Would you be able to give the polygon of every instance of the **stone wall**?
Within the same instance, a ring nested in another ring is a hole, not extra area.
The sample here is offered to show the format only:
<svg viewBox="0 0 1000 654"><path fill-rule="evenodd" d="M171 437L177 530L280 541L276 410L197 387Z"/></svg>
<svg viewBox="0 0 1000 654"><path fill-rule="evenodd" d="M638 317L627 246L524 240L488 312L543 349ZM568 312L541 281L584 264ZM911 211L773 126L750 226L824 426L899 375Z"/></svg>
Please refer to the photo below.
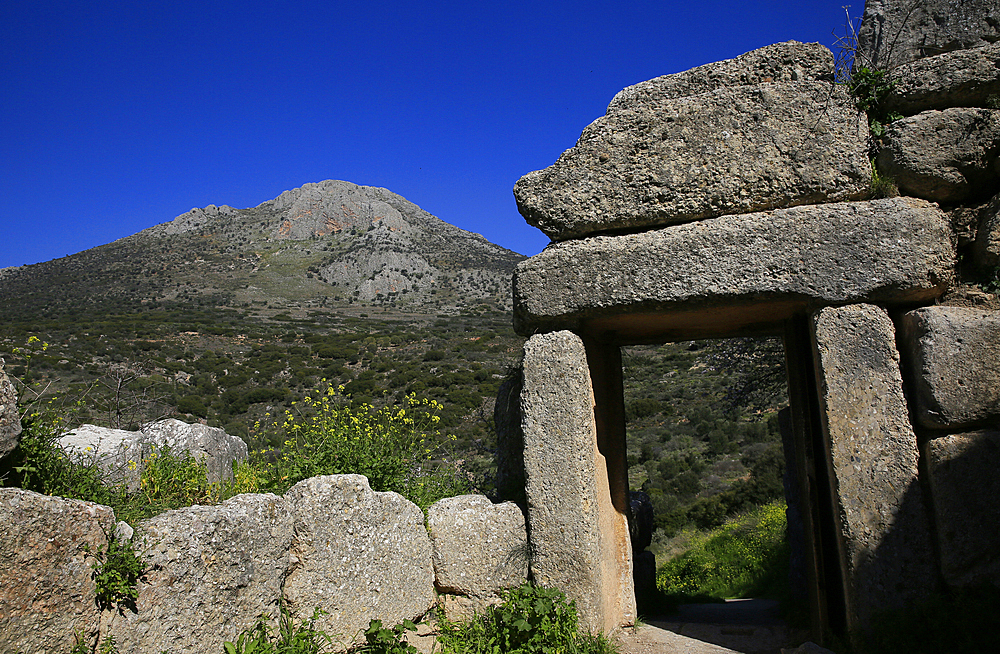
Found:
<svg viewBox="0 0 1000 654"><path fill-rule="evenodd" d="M140 523L131 537L146 566L133 609L103 610L97 605L91 567L96 549L105 547L116 523L112 509L88 502L46 496L16 488L0 488L0 651L29 654L70 650L77 630L91 643L113 635L121 654L166 651L190 654L221 652L224 641L253 626L262 612L277 617L281 603L303 618L319 608L326 612L317 623L343 648L355 641L373 618L391 626L405 619L419 620L440 601L452 619L497 602L502 589L519 585L527 576L525 521L519 507L510 503L495 505L481 495L445 499L429 508L428 528L419 508L395 493L372 491L363 475L337 475L304 480L282 495L242 494L216 506L195 506L166 512Z"/></svg>
<svg viewBox="0 0 1000 654"><path fill-rule="evenodd" d="M617 599L631 592L632 576L602 573L633 564L618 546L620 521L629 518L627 482L618 469L625 447L620 371L607 354L627 344L748 335L784 336L792 407L788 465L796 469L796 504L807 532L805 551L813 629L820 638L832 631L860 633L872 624L878 611L907 607L944 585L1000 584L1000 505L995 471L1000 462L1000 301L971 283L984 274L996 275L1000 194L999 51L990 33L960 44L945 33L985 17L952 14L934 35L939 45L915 48L918 36L905 33L906 55L892 73L897 83L889 103L908 117L893 123L879 140L869 135L867 120L832 81L833 55L820 46L789 42L630 87L615 96L608 109L552 167L525 175L513 188L521 214L554 241L542 253L519 264L514 277L514 325L528 340L521 384L506 388L505 403L521 420L503 414L504 430L523 452L523 472L507 470L508 478L526 480L530 538L539 560L578 603L588 626L607 629L630 624L632 608ZM879 174L895 177L903 196L871 200L869 155L875 149ZM876 20L898 19L897 2L869 2L865 34ZM995 12L996 2L970 3Z"/></svg>

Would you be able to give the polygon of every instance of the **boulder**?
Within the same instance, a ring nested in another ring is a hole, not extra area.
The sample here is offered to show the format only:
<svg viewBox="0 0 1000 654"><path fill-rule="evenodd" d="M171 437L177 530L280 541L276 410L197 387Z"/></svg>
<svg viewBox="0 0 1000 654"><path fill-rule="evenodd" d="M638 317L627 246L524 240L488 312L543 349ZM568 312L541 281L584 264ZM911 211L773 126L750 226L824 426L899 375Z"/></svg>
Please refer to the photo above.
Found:
<svg viewBox="0 0 1000 654"><path fill-rule="evenodd" d="M918 454L916 437L910 424L903 389L893 324L884 309L869 305L854 305L824 309L815 314L812 325L822 428L829 448L827 455L837 528L849 630L869 628L876 612L911 605L933 589L935 570L925 506L918 478Z"/></svg>
<svg viewBox="0 0 1000 654"><path fill-rule="evenodd" d="M901 322L902 341L909 358L916 419L921 426L931 429L960 429L1000 417L1000 312L962 307L937 306L918 309L904 315Z"/></svg>
<svg viewBox="0 0 1000 654"><path fill-rule="evenodd" d="M973 49L951 52L919 60L899 67L892 71L893 88L886 101L886 109L909 115L932 109L938 110L953 107L977 107L988 108L991 103L991 96L1000 96L1000 42Z"/></svg>
<svg viewBox="0 0 1000 654"><path fill-rule="evenodd" d="M60 445L83 461L93 462L101 467L103 480L108 484L126 483L133 490L137 488L143 464L153 450L168 447L173 454L179 455L186 451L206 464L208 481L212 484L232 477L232 463L247 459L248 451L245 442L221 429L199 424L188 424L175 419L167 419L145 425L141 431L128 431L85 424L63 435L59 440Z"/></svg>
<svg viewBox="0 0 1000 654"><path fill-rule="evenodd" d="M524 459L532 557L530 568L535 583L560 589L576 603L582 626L610 633L635 621L635 606L627 516L613 505L606 459L598 449L593 394L585 348L580 338L568 330L532 336L524 346L523 381L521 400Z"/></svg>
<svg viewBox="0 0 1000 654"><path fill-rule="evenodd" d="M20 439L21 429L20 414L17 403L18 398L16 390L0 364L0 460L15 449Z"/></svg>
<svg viewBox="0 0 1000 654"><path fill-rule="evenodd" d="M845 89L827 82L797 81L726 87L695 95L666 99L651 91L621 94L604 115L586 128L575 146L564 153L554 165L521 177L513 189L520 213L556 242L602 232L629 231L693 221L728 214L736 214L798 205L859 199L869 191L872 170L867 155L868 122L861 119ZM646 104L648 98L660 101Z"/></svg>
<svg viewBox="0 0 1000 654"><path fill-rule="evenodd" d="M973 260L976 267L983 271L992 272L1000 263L1000 192L978 211L978 226L973 247Z"/></svg>
<svg viewBox="0 0 1000 654"><path fill-rule="evenodd" d="M928 439L925 449L938 538L942 572L947 583L952 586L975 586L989 583L1000 588L1000 541L996 538L1000 531L1000 477L996 474L1000 466L1000 431L988 430Z"/></svg>
<svg viewBox="0 0 1000 654"><path fill-rule="evenodd" d="M965 108L951 108L939 111L928 111L893 122L888 126L877 161L879 172L893 178L902 193L937 202L954 203L988 197L994 194L1000 181L1000 110Z"/></svg>
<svg viewBox="0 0 1000 654"><path fill-rule="evenodd" d="M294 517L295 534L291 546L292 568L284 584L284 600L295 611L308 615L317 607L327 612L316 625L344 644L356 639L372 619L380 619L385 625L394 625L406 619L419 619L435 604L435 598L431 543L425 528L422 510L397 493L372 491L366 478L360 475L316 476L298 483L284 494Z"/></svg>
<svg viewBox="0 0 1000 654"><path fill-rule="evenodd" d="M556 328L615 330L624 338L659 336L671 329L685 327L685 334L711 327L721 335L731 335L747 325L774 323L805 307L837 303L872 301L891 303L926 302L944 293L952 279L955 260L948 219L938 207L910 197L863 202L819 205L721 218L636 234L595 237L550 245L541 253L519 264L514 274L515 328L521 334Z"/></svg>
<svg viewBox="0 0 1000 654"><path fill-rule="evenodd" d="M44 495L16 488L0 488L0 651L39 654L50 652L68 652L74 643L74 632L81 630L88 641L97 638L100 618L91 566L96 560L87 552L107 547L107 534L115 528L115 517L111 508L93 503Z"/></svg>
<svg viewBox="0 0 1000 654"><path fill-rule="evenodd" d="M859 64L888 70L921 58L952 51L983 46L997 41L1000 36L1000 2L992 0L867 0L858 34L858 46L856 60Z"/></svg>
<svg viewBox="0 0 1000 654"><path fill-rule="evenodd" d="M194 506L166 512L139 523L137 545L148 568L144 580L139 582L135 613L127 611L112 623L111 632L122 652L169 652L200 653L221 652L224 640L234 640L239 633L253 626L261 612L277 617L282 584L290 566L289 548L292 536L292 517L285 500L272 494L247 494L234 497L216 506Z"/></svg>
<svg viewBox="0 0 1000 654"><path fill-rule="evenodd" d="M473 613L485 611L486 607L500 602L500 592L505 589L518 586L527 579L528 563L528 546L524 517L519 506L510 502L494 505L488 498L478 495L465 495L443 499L430 506L427 513L427 525L433 549L433 562L436 587L439 593L461 596L470 600L462 604L459 614L448 614L449 620L466 619Z"/></svg>

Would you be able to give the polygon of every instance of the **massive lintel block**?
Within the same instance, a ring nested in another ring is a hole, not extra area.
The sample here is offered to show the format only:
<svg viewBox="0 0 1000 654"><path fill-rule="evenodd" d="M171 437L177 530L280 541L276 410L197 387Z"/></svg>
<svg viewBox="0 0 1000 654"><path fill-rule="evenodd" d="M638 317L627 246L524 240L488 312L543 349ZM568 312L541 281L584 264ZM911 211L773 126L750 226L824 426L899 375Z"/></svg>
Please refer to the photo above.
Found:
<svg viewBox="0 0 1000 654"><path fill-rule="evenodd" d="M791 43L765 48L735 59L651 80L619 92L604 115L586 128L576 144L548 168L525 175L513 188L521 215L555 241L687 222L718 216L807 204L858 199L867 192L872 172L867 154L868 125L860 118L846 89L816 78L832 74L832 55L820 46Z"/></svg>
<svg viewBox="0 0 1000 654"><path fill-rule="evenodd" d="M514 277L515 327L520 334L564 328L585 332L616 331L623 340L641 340L648 335L669 339L672 329L687 336L737 333L784 320L794 312L810 307L857 302L899 303L928 301L944 293L953 276L954 255L947 217L934 205L910 197L866 202L828 204L720 218L630 235L594 237L555 244L518 265Z"/></svg>
<svg viewBox="0 0 1000 654"><path fill-rule="evenodd" d="M524 465L532 557L530 568L535 583L560 589L576 602L582 623L590 630L612 631L635 622L635 600L632 580L631 549L626 516L613 505L606 459L598 449L593 391L585 348L580 338L568 331L533 336L525 345L521 399L521 417L524 441Z"/></svg>
<svg viewBox="0 0 1000 654"><path fill-rule="evenodd" d="M884 310L867 304L823 309L813 319L814 353L823 432L828 443L827 462L836 521L849 629L873 627L873 617L878 611L906 606L933 589L935 575L929 530L921 487L918 481L918 453L916 437L909 422L892 322Z"/></svg>

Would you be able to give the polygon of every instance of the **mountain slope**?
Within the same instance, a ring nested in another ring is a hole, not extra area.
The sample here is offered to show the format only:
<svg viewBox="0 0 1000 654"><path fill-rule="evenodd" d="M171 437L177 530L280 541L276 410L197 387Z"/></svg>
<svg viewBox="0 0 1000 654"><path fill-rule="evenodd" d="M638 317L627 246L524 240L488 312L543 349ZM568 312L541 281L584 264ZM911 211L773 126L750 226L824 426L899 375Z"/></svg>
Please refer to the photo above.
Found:
<svg viewBox="0 0 1000 654"><path fill-rule="evenodd" d="M57 317L81 312L117 312L177 304L242 308L290 312L349 307L384 307L414 313L453 313L464 310L509 310L511 300L510 279L514 266L525 257L493 244L482 237L448 224L386 189L330 180L283 192L280 196L248 210L210 205L103 246L44 263L0 270L0 318Z"/></svg>

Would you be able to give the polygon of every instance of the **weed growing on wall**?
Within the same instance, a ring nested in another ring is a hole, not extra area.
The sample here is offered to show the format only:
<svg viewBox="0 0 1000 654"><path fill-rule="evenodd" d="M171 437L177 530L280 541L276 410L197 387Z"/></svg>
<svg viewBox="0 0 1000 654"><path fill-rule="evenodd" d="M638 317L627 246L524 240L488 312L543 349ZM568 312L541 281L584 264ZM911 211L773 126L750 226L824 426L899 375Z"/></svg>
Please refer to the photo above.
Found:
<svg viewBox="0 0 1000 654"><path fill-rule="evenodd" d="M300 621L295 620L286 607L282 606L277 628L273 628L267 615L261 615L254 626L240 634L235 642L227 641L223 645L225 654L319 654L330 650L333 640L323 631L315 628L315 623L324 613L317 608L310 618Z"/></svg>
<svg viewBox="0 0 1000 654"><path fill-rule="evenodd" d="M96 596L98 604L102 609L123 608L135 609L135 601L138 597L137 583L143 574L144 566L136 551L131 540L119 538L115 532L106 533L107 545L92 551L88 547L84 548L96 558L91 566L96 587Z"/></svg>

